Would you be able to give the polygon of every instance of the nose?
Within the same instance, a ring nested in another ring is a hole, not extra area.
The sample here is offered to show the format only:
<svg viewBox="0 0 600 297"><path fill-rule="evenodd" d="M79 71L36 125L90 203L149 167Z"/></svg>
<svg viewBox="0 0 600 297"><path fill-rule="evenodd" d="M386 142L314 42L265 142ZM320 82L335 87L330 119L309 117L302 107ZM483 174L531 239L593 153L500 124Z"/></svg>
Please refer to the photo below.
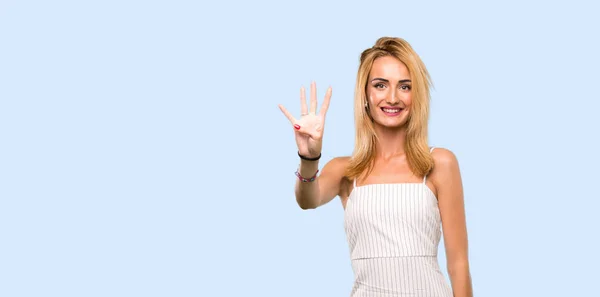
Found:
<svg viewBox="0 0 600 297"><path fill-rule="evenodd" d="M399 99L396 95L397 94L397 90L395 88L391 88L391 90L386 99L387 103L391 105L393 105L399 103L400 100Z"/></svg>

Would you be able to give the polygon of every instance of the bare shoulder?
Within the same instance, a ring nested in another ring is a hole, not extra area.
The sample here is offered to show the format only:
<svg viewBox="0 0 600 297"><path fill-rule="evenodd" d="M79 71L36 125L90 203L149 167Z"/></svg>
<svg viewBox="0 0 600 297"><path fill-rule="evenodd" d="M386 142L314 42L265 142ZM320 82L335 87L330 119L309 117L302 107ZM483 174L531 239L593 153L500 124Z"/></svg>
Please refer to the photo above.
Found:
<svg viewBox="0 0 600 297"><path fill-rule="evenodd" d="M336 157L327 162L323 168L322 173L327 173L332 174L338 176L343 176L346 168L351 157L347 156L339 156L341 157Z"/></svg>
<svg viewBox="0 0 600 297"><path fill-rule="evenodd" d="M450 178L459 171L458 167L459 167L457 158L455 154L449 149L441 147L437 147L432 151L432 156L434 160L434 167L430 174L431 179L437 189L438 187L445 185Z"/></svg>
<svg viewBox="0 0 600 297"><path fill-rule="evenodd" d="M432 152L432 156L434 160L434 166L437 167L441 167L456 166L458 165L458 161L456 155L450 150L446 148L438 147L436 147Z"/></svg>
<svg viewBox="0 0 600 297"><path fill-rule="evenodd" d="M454 152L449 149L440 147L436 147L432 152L432 156L434 160L434 167L430 175L435 187L440 191L444 192L444 189L453 188L457 187L457 183L460 183L461 178L460 175L459 162Z"/></svg>
<svg viewBox="0 0 600 297"><path fill-rule="evenodd" d="M347 182L347 179L345 177L345 172L349 162L350 158L349 156L339 156L341 157L336 157L327 162L321 171L321 180L326 180L328 184L333 183L336 189L336 196L342 191L343 193L344 186Z"/></svg>

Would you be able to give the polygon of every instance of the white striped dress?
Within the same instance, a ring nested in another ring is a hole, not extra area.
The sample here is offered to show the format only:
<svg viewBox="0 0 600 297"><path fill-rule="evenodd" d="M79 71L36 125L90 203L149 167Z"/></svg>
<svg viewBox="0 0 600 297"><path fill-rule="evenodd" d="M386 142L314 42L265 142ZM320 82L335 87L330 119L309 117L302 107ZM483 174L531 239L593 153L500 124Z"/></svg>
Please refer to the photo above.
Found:
<svg viewBox="0 0 600 297"><path fill-rule="evenodd" d="M426 175L421 183L393 183L356 186L356 181L347 202L344 217L344 226L350 249L351 262L355 280L351 292L351 297L418 296L452 297L452 290L439 268L437 255L441 232L441 220L436 197L426 184Z"/></svg>

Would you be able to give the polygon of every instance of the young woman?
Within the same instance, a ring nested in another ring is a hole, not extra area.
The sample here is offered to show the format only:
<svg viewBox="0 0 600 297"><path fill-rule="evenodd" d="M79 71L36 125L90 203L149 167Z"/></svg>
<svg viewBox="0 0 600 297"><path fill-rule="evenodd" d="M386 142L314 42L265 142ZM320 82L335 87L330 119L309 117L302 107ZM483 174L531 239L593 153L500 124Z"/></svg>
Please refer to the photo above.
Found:
<svg viewBox="0 0 600 297"><path fill-rule="evenodd" d="M468 247L462 183L457 159L449 149L428 147L429 86L430 77L420 58L404 39L384 37L377 40L376 44L361 54L354 99L356 140L352 156L334 158L324 166L320 175L318 162L321 152L326 112L329 106L332 90L328 88L321 110L317 112L316 85L311 83L310 104L307 108L304 88L301 89L301 117L297 120L283 106L279 106L293 126L300 160L295 191L297 202L302 209L314 209L339 196L345 210L344 221L355 280L350 296L417 296L472 297L472 289L468 258ZM443 231L450 284L445 280L440 270L437 257L439 241Z"/></svg>

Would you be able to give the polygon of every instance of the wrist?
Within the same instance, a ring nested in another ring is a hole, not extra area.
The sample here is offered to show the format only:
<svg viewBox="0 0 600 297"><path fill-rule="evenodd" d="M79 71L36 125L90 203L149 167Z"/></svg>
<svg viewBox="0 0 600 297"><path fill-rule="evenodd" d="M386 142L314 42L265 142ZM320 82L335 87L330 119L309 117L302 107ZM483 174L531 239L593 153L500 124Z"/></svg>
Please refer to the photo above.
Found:
<svg viewBox="0 0 600 297"><path fill-rule="evenodd" d="M318 153L320 154L314 156L308 155L303 155L298 152L298 156L304 161L318 161L321 157L321 153Z"/></svg>

